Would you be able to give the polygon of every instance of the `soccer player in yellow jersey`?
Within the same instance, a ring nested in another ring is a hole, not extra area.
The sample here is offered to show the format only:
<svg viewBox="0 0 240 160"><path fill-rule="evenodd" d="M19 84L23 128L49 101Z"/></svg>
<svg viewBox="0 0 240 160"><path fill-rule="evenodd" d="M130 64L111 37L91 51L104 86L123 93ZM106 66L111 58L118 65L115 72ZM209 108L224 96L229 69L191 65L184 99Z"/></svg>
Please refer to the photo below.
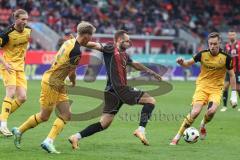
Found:
<svg viewBox="0 0 240 160"><path fill-rule="evenodd" d="M24 71L25 57L26 52L28 47L31 30L27 25L28 19L28 14L25 10L19 9L14 12L13 16L15 21L15 23L9 27L2 33L0 33L0 46L3 51L3 57L0 57L0 63L2 64L0 69L2 76L4 85L6 88L6 95L4 99L2 104L0 133L1 133L5 136L12 136L12 133L8 130L7 125L7 120L10 114L17 110L26 100L27 82Z"/></svg>
<svg viewBox="0 0 240 160"><path fill-rule="evenodd" d="M222 51L220 47L220 33L214 32L208 35L208 44L209 48L208 50L204 50L195 55L191 60L185 60L181 58L177 59L178 64L184 67L188 67L192 65L197 62L200 62L201 66L201 71L196 82L196 89L192 101L192 108L191 112L187 115L182 124L177 134L173 139L170 145L177 145L185 129L191 126L194 121L200 113L204 105L208 105L207 111L200 125L200 138L203 139L206 137L206 124L211 121L216 112L221 100L222 92L224 84L224 79L227 71L229 73L230 79L231 89L232 87L231 103L235 104L237 103L236 84L235 73L234 75L231 56Z"/></svg>
<svg viewBox="0 0 240 160"><path fill-rule="evenodd" d="M14 127L12 131L14 135L14 142L16 147L20 149L20 143L22 134L28 130L35 127L39 124L43 122L48 120L55 106L58 111L59 111L58 118L55 120L51 130L46 139L42 142L41 147L49 153L60 153L55 148L53 142L56 137L62 130L67 121L71 119L70 105L68 99L66 88L64 82L68 76L73 86L75 86L76 75L75 71L79 64L79 61L81 57L81 46L86 46L91 39L92 35L95 31L95 27L87 22L80 22L77 27L77 37L71 39L64 42L57 53L55 60L52 64L51 68L44 73L41 84L40 105L41 109L40 112L31 116L22 124L18 128Z"/></svg>

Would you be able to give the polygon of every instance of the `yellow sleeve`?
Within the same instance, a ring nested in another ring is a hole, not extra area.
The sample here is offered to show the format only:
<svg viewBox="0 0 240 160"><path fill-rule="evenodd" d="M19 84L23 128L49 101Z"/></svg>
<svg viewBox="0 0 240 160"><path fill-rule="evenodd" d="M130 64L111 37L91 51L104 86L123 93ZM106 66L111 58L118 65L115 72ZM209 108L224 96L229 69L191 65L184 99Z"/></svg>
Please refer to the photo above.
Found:
<svg viewBox="0 0 240 160"><path fill-rule="evenodd" d="M194 61L197 62L201 62L202 52L201 52L197 53L197 54L193 56Z"/></svg>

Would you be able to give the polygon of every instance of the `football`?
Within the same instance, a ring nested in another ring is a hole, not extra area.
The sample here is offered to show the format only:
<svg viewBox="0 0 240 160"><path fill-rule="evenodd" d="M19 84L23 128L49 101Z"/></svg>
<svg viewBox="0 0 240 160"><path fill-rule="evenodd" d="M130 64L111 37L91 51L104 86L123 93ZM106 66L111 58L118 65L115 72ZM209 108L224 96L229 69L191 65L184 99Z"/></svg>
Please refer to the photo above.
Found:
<svg viewBox="0 0 240 160"><path fill-rule="evenodd" d="M199 136L199 132L196 128L192 127L187 128L184 132L183 135L184 140L188 143L196 143L198 140Z"/></svg>

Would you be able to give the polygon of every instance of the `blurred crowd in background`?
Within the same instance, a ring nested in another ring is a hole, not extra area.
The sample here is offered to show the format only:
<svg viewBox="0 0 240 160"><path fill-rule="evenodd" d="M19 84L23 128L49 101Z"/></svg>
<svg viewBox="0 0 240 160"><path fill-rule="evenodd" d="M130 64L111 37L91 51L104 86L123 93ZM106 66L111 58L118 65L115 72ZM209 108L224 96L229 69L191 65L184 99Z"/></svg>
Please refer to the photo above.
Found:
<svg viewBox="0 0 240 160"><path fill-rule="evenodd" d="M0 32L12 22L12 12L18 8L22 8L28 11L30 20L36 22L40 21L46 24L57 32L62 36L76 31L76 25L82 20L91 21L97 29L97 33L113 34L117 29L126 29L130 34L147 35L153 35L158 36L162 35L177 36L179 28L183 29L195 36L199 37L204 41L209 32L216 31L227 31L232 28L236 31L240 31L240 1L238 0L166 0L50 0L0 0ZM177 47L175 52L188 52L192 46L185 46L182 44ZM38 44L33 44L36 49Z"/></svg>

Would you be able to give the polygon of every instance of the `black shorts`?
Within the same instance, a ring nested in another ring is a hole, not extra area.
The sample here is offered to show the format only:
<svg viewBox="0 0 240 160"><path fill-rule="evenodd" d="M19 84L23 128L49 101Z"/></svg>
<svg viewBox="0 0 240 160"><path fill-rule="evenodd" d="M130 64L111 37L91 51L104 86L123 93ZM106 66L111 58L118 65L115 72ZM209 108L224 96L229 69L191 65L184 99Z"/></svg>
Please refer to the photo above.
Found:
<svg viewBox="0 0 240 160"><path fill-rule="evenodd" d="M240 84L240 72L235 72L236 82L238 84Z"/></svg>
<svg viewBox="0 0 240 160"><path fill-rule="evenodd" d="M230 77L228 72L226 72L225 81L226 82L230 82Z"/></svg>
<svg viewBox="0 0 240 160"><path fill-rule="evenodd" d="M121 107L124 103L127 104L131 105L138 104L138 102L144 93L143 91L137 90L136 90L133 88L126 86L126 87L119 89L121 90L116 91L112 89L109 90L104 93L105 104L103 109L103 113L113 114L117 114Z"/></svg>
<svg viewBox="0 0 240 160"><path fill-rule="evenodd" d="M240 72L235 72L236 82L238 84L240 84ZM225 82L230 82L230 77L228 72L226 73Z"/></svg>

